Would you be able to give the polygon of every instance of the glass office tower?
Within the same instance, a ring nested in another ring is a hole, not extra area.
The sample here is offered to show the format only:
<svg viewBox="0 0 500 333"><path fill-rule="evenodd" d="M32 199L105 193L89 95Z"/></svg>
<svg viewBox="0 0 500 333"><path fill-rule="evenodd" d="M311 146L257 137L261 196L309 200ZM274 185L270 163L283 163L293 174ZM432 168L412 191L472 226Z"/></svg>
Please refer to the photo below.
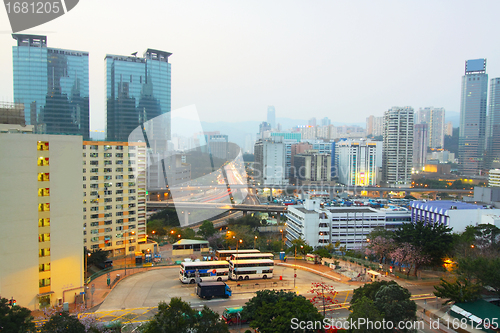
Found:
<svg viewBox="0 0 500 333"><path fill-rule="evenodd" d="M163 51L148 49L142 57L128 56L107 55L105 59L107 108L106 119L107 141L127 141L130 133L137 127L156 117L163 115L147 125L152 128L143 128L148 134L148 146L154 142L155 147L150 147L157 151L166 151L166 141L170 139L171 84L171 66L167 58L172 54Z"/></svg>
<svg viewBox="0 0 500 333"><path fill-rule="evenodd" d="M14 100L17 103L23 103L25 108L26 124L33 125L36 133L82 135L84 139L89 139L89 68L87 52L47 48L47 36L13 34L13 38L18 42L13 48Z"/></svg>
<svg viewBox="0 0 500 333"><path fill-rule="evenodd" d="M500 168L500 78L494 78L490 80L490 90L489 107L487 121L487 148L486 169L493 169Z"/></svg>
<svg viewBox="0 0 500 333"><path fill-rule="evenodd" d="M471 175L478 174L484 165L485 144L486 134L487 89L488 85L488 76L485 72L486 66L486 59L466 60L465 74L462 78L462 84L459 137L459 169L462 173Z"/></svg>

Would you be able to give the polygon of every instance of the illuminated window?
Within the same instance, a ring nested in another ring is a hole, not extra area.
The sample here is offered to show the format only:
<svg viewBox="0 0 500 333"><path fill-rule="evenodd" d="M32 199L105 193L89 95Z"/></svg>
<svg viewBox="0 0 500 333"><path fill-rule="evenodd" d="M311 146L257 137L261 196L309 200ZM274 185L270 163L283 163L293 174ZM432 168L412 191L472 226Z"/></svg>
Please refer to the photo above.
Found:
<svg viewBox="0 0 500 333"><path fill-rule="evenodd" d="M46 234L39 234L39 242L45 242L50 241L50 234L48 233L44 233Z"/></svg>
<svg viewBox="0 0 500 333"><path fill-rule="evenodd" d="M45 263L47 264L40 264L39 267L39 272L43 272L50 271L50 263Z"/></svg>
<svg viewBox="0 0 500 333"><path fill-rule="evenodd" d="M44 279L40 279L39 282L39 286L40 288L50 286L51 284L51 280L50 278L46 278Z"/></svg>
<svg viewBox="0 0 500 333"><path fill-rule="evenodd" d="M40 249L39 252L39 257L45 257L50 256L50 248L46 248L48 249Z"/></svg>
<svg viewBox="0 0 500 333"><path fill-rule="evenodd" d="M49 150L49 142L46 142L38 141L37 146L37 150L42 151L44 151Z"/></svg>

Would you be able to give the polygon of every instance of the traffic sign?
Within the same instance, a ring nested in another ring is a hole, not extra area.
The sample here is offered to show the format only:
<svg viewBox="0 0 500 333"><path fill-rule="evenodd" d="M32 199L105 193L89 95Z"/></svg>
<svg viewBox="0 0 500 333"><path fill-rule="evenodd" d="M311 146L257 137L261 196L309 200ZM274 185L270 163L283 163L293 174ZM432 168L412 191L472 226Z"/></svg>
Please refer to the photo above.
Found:
<svg viewBox="0 0 500 333"><path fill-rule="evenodd" d="M298 277L297 276L297 274L294 274L294 278Z"/></svg>

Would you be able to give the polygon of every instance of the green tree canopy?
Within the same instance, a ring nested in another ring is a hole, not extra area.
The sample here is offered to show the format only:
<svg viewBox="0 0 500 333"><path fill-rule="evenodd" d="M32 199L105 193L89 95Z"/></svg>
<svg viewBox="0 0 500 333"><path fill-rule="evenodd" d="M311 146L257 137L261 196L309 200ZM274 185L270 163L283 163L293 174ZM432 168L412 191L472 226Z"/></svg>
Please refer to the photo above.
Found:
<svg viewBox="0 0 500 333"><path fill-rule="evenodd" d="M326 248L322 247L317 249L316 250L312 252L317 255L321 258L332 258L332 256L331 254Z"/></svg>
<svg viewBox="0 0 500 333"><path fill-rule="evenodd" d="M211 310L206 306L199 312L192 309L190 305L179 298L173 297L169 304L162 302L158 304L158 313L140 330L144 333L168 333L172 332L181 333L228 333L229 331L226 324L220 319L219 315Z"/></svg>
<svg viewBox="0 0 500 333"><path fill-rule="evenodd" d="M216 233L216 231L212 222L207 220L202 223L202 224L199 228L198 234L207 239L212 236Z"/></svg>
<svg viewBox="0 0 500 333"><path fill-rule="evenodd" d="M107 260L109 253L108 251L105 251L101 249L97 249L91 252L87 250L85 254L90 253L90 256L87 257L87 265L98 265L105 262Z"/></svg>
<svg viewBox="0 0 500 333"><path fill-rule="evenodd" d="M407 289L396 284L382 286L375 295L375 299L374 303L380 312L384 313L384 318L386 321L390 321L394 323L394 327L398 327L398 322L408 322L416 320L416 312L417 308L416 303L412 300L410 300L411 294ZM408 332L411 330L402 329L398 330L404 332Z"/></svg>
<svg viewBox="0 0 500 333"><path fill-rule="evenodd" d="M421 249L421 254L430 258L430 264L442 266L443 259L450 249L453 238L450 232L452 229L442 224L437 223L433 224L428 223L426 224L422 221L418 221L415 223L404 223L395 233L394 238L397 244L409 243L417 248ZM419 265L416 265L415 270L419 270Z"/></svg>
<svg viewBox="0 0 500 333"><path fill-rule="evenodd" d="M298 255L305 255L310 252L313 251L313 248L305 243L305 240L301 238L297 239L295 239L291 241L292 246L287 249L287 253L292 254L298 253L296 254Z"/></svg>
<svg viewBox="0 0 500 333"><path fill-rule="evenodd" d="M351 307L351 312L348 319L353 322L358 322L362 319L373 322L379 321L379 322L383 320L383 313L381 313L375 304L373 300L365 296L363 296L355 303ZM381 332L381 330L378 330L371 327L356 327L356 329L350 328L349 331L351 332L362 333Z"/></svg>
<svg viewBox="0 0 500 333"><path fill-rule="evenodd" d="M291 326L291 320L296 317L298 321L322 321L323 317L314 306L305 297L300 296L293 292L271 290L256 291L256 296L249 300L243 308L242 314L242 318L250 321L250 327L257 329L262 333L289 332L294 332ZM318 332L318 330L306 330L302 332Z"/></svg>
<svg viewBox="0 0 500 333"><path fill-rule="evenodd" d="M398 284L394 281L388 281L382 280L384 281L377 281L370 283L368 283L358 288L353 291L353 295L351 301L351 306L359 300L363 298L363 297L367 297L373 301L375 300L375 295L379 290L381 287L389 285L396 285Z"/></svg>
<svg viewBox="0 0 500 333"><path fill-rule="evenodd" d="M451 302L461 303L464 302L472 302L476 300L480 297L480 289L479 285L472 283L469 279L460 278L453 282L449 282L441 278L440 284L438 286L434 286L435 291L434 292L435 296L447 299L447 301L443 304L447 304Z"/></svg>
<svg viewBox="0 0 500 333"><path fill-rule="evenodd" d="M9 300L4 298L0 298L0 327L4 328L0 330L2 332L25 333L28 332L36 332L35 324L31 315L31 311L28 309L17 305L13 306L9 305Z"/></svg>
<svg viewBox="0 0 500 333"><path fill-rule="evenodd" d="M85 327L78 319L77 317L72 316L66 312L57 312L52 315L48 321L42 326L41 331L43 333L86 333Z"/></svg>

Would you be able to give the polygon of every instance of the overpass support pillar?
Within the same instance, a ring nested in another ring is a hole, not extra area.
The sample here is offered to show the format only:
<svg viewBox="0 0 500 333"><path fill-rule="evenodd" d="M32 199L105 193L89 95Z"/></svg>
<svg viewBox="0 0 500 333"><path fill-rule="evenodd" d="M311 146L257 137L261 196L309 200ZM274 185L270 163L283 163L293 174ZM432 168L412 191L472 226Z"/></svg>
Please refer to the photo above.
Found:
<svg viewBox="0 0 500 333"><path fill-rule="evenodd" d="M378 192L380 193L380 197L381 199L385 197L387 192L383 191Z"/></svg>
<svg viewBox="0 0 500 333"><path fill-rule="evenodd" d="M271 203L274 199L273 198L273 188L270 188L270 200L269 200Z"/></svg>
<svg viewBox="0 0 500 333"><path fill-rule="evenodd" d="M247 216L247 211L244 210L243 212L243 216Z"/></svg>
<svg viewBox="0 0 500 333"><path fill-rule="evenodd" d="M185 226L189 225L189 214L187 210L185 210L184 213L184 224Z"/></svg>
<svg viewBox="0 0 500 333"><path fill-rule="evenodd" d="M299 198L300 200L304 200L305 194L304 196L304 191L305 190L301 189L299 191Z"/></svg>
<svg viewBox="0 0 500 333"><path fill-rule="evenodd" d="M277 223L279 226L281 219L280 212L276 212L277 218Z"/></svg>
<svg viewBox="0 0 500 333"><path fill-rule="evenodd" d="M333 200L335 196L334 195L334 190L332 189L330 189L329 194L329 199L332 200Z"/></svg>

